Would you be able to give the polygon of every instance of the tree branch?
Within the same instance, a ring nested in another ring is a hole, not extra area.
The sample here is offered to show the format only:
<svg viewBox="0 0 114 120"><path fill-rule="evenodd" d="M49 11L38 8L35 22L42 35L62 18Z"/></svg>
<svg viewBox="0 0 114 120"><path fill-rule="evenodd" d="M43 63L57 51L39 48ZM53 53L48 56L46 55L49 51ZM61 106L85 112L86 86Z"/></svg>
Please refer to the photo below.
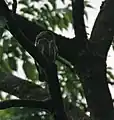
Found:
<svg viewBox="0 0 114 120"><path fill-rule="evenodd" d="M17 6L17 0L13 0L12 9L13 14L17 13L16 12Z"/></svg>
<svg viewBox="0 0 114 120"><path fill-rule="evenodd" d="M72 10L73 22L73 26L75 31L75 35L77 36L81 36L80 37L83 36L87 39L87 36L85 28L84 17L83 18L84 14L84 0L79 0L81 1L77 0L72 0ZM80 34L81 32L81 35Z"/></svg>
<svg viewBox="0 0 114 120"><path fill-rule="evenodd" d="M50 112L53 112L53 107L50 101L49 100L45 101L41 101L31 100L4 100L6 101L1 101L0 104L0 110L9 108L14 107L26 107L33 108L44 109Z"/></svg>
<svg viewBox="0 0 114 120"><path fill-rule="evenodd" d="M37 85L32 82L30 82L26 80L22 79L11 74L6 74L4 75L7 76L2 79L0 79L0 90L1 90L17 97L21 99L25 99L38 100L43 100L48 98L49 96L48 92L44 89Z"/></svg>
<svg viewBox="0 0 114 120"><path fill-rule="evenodd" d="M65 112L64 109L63 101L62 96L60 89L60 86L57 73L57 67L55 63L49 63L47 69L46 67L46 72L48 76L47 75L48 79L48 83L51 96L52 100L52 103L55 109L55 114L56 112L55 116L56 120L67 120L67 117Z"/></svg>
<svg viewBox="0 0 114 120"><path fill-rule="evenodd" d="M78 65L79 74L82 81L81 80L84 90L84 91L88 105L91 115L94 119L98 119L102 120L106 119L107 120L113 120L112 113L113 115L113 107L111 95L109 90L108 85L106 74L106 61L107 53L111 44L113 35L114 33L114 16L112 11L114 10L114 1L112 0L106 0L106 4L103 5L106 5L102 7L100 12L97 18L90 38L89 47L88 51L83 54L80 57Z"/></svg>
<svg viewBox="0 0 114 120"><path fill-rule="evenodd" d="M76 38L76 42L79 41L77 42L81 44L80 48L81 50L81 46L83 48L85 48L87 44L87 35L85 27L84 18L84 0L72 0L72 11L73 21L73 25L75 33L77 40Z"/></svg>
<svg viewBox="0 0 114 120"><path fill-rule="evenodd" d="M95 51L100 55L106 57L111 44L113 39L114 31L114 16L112 11L114 11L114 1L112 0L106 0L101 7L101 9L98 15L93 28L90 39L91 42L94 46Z"/></svg>

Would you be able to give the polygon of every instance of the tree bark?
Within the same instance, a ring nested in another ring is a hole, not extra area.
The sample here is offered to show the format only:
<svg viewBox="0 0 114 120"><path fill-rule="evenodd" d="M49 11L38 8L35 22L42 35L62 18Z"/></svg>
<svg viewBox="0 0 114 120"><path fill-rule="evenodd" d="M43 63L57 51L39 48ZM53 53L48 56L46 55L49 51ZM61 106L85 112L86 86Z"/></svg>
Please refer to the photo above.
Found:
<svg viewBox="0 0 114 120"><path fill-rule="evenodd" d="M106 67L107 69L106 62L107 54L113 39L114 31L114 16L112 11L114 11L114 1L112 0L106 0L104 4L101 8L100 12L97 18L93 28L89 42L88 48L80 57L79 55L79 60L76 64L76 68L78 69L80 78L81 78L85 94L89 109L91 113L92 118L96 120L113 120L114 118L113 109L113 105L111 95L108 86L106 74Z"/></svg>

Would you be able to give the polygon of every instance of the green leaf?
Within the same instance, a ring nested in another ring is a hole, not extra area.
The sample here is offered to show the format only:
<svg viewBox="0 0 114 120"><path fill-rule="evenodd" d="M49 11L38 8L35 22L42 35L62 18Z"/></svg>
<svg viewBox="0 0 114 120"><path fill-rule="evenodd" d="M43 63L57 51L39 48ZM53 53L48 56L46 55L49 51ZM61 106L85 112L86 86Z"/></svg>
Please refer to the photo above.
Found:
<svg viewBox="0 0 114 120"><path fill-rule="evenodd" d="M23 68L25 73L27 77L28 78L32 80L36 80L37 79L36 68L34 64L27 60L27 62L26 60L23 64Z"/></svg>
<svg viewBox="0 0 114 120"><path fill-rule="evenodd" d="M64 14L64 18L66 19L68 23L71 23L72 19L72 12L69 10L68 12Z"/></svg>
<svg viewBox="0 0 114 120"><path fill-rule="evenodd" d="M50 2L54 9L56 9L56 1L54 0L47 0Z"/></svg>
<svg viewBox="0 0 114 120"><path fill-rule="evenodd" d="M15 38L13 37L12 36L11 41L12 46L18 46L19 44Z"/></svg>
<svg viewBox="0 0 114 120"><path fill-rule="evenodd" d="M44 4L45 8L49 11L50 11L50 8L48 4Z"/></svg>
<svg viewBox="0 0 114 120"><path fill-rule="evenodd" d="M21 55L19 50L17 49L16 48L13 52L14 56L18 58L21 58Z"/></svg>
<svg viewBox="0 0 114 120"><path fill-rule="evenodd" d="M4 72L12 72L12 70L9 65L8 60L9 59L4 59L6 60L2 60L1 65L1 70Z"/></svg>
<svg viewBox="0 0 114 120"><path fill-rule="evenodd" d="M107 75L108 74L110 78L114 80L114 76L111 71L107 71Z"/></svg>
<svg viewBox="0 0 114 120"><path fill-rule="evenodd" d="M1 62L3 55L3 48L4 47L0 46L0 62Z"/></svg>
<svg viewBox="0 0 114 120"><path fill-rule="evenodd" d="M21 0L17 3L22 4L26 6L28 6L28 1L26 0Z"/></svg>
<svg viewBox="0 0 114 120"><path fill-rule="evenodd" d="M29 9L27 8L21 8L21 10L19 11L21 11L28 14L34 15L33 11L30 7Z"/></svg>
<svg viewBox="0 0 114 120"><path fill-rule="evenodd" d="M9 44L10 44L10 40L7 39L3 41L3 48L4 52L8 52Z"/></svg>
<svg viewBox="0 0 114 120"><path fill-rule="evenodd" d="M11 69L16 71L17 69L17 65L16 61L14 57L8 57L8 62L10 66Z"/></svg>

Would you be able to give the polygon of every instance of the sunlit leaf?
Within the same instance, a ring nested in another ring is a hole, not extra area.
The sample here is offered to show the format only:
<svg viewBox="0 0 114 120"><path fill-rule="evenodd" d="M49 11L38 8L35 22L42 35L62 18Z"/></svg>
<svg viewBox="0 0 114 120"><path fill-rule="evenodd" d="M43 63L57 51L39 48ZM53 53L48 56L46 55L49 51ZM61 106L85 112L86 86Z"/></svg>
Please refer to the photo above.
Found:
<svg viewBox="0 0 114 120"><path fill-rule="evenodd" d="M32 80L36 80L37 78L35 77L37 77L36 73L36 69L34 64L28 61L25 61L23 64L23 68L25 73L28 78Z"/></svg>
<svg viewBox="0 0 114 120"><path fill-rule="evenodd" d="M12 68L11 70L10 66L8 62L8 59L6 59L2 61L1 64L1 68L3 72L12 72Z"/></svg>

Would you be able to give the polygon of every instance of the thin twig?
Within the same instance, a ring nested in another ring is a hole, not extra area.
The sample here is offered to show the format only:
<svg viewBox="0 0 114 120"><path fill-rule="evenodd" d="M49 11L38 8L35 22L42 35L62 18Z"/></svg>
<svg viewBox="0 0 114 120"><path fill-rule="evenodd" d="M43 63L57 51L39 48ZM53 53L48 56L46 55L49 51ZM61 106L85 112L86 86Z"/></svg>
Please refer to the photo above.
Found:
<svg viewBox="0 0 114 120"><path fill-rule="evenodd" d="M14 107L26 107L33 108L44 109L50 112L54 111L53 110L53 108L51 104L49 103L51 103L50 100L43 101L29 100L7 100L0 102L0 110L9 108Z"/></svg>
<svg viewBox="0 0 114 120"><path fill-rule="evenodd" d="M12 9L13 14L17 13L16 12L17 6L17 0L13 0Z"/></svg>

